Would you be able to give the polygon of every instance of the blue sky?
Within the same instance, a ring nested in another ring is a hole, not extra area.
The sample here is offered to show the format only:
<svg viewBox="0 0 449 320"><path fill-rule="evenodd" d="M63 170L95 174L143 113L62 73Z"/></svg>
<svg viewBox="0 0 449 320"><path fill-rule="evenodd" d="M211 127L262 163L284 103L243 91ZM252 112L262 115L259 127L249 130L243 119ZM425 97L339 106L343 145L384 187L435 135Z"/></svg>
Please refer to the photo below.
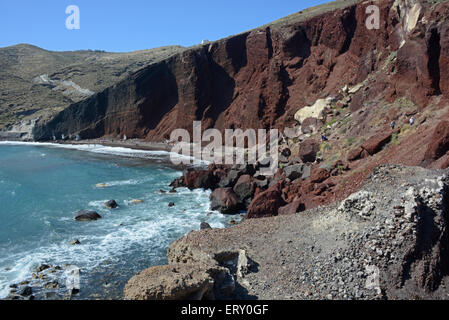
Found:
<svg viewBox="0 0 449 320"><path fill-rule="evenodd" d="M329 0L227 0L223 1L209 0L108 0L0 0L0 48L20 43L29 43L46 49L59 51L85 49L95 49L118 52L137 50L177 44L187 46L199 43L204 39L215 40L251 29L311 6L329 2ZM69 5L77 5L80 10L80 30L67 30L65 24L68 15L64 12Z"/></svg>

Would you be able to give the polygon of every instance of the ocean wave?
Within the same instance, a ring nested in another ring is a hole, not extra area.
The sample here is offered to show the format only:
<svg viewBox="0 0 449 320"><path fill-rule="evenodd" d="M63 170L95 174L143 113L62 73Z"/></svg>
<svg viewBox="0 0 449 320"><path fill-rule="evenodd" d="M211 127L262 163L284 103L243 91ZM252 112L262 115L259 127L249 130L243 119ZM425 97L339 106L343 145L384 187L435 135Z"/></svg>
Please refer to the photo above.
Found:
<svg viewBox="0 0 449 320"><path fill-rule="evenodd" d="M141 158L152 159L169 158L175 160L190 160L193 164L202 165L207 165L211 162L203 160L197 160L193 161L193 157L180 154L173 152L161 150L145 150L122 147L116 147L106 146L99 144L62 144L43 142L0 141L0 145L19 146L28 146L51 147L76 150L102 154L107 154L121 156Z"/></svg>
<svg viewBox="0 0 449 320"><path fill-rule="evenodd" d="M68 245L74 234L49 244L42 243L38 248L9 251L8 255L0 258L0 267L9 266L9 271L0 270L0 298L5 298L9 291L8 284L21 282L30 278L30 272L34 267L43 263L60 266L67 264L78 266L88 278L88 273L108 261L118 260L120 256L132 254L137 256L149 250L154 255L158 255L157 252L164 252L170 243L176 238L192 230L198 230L201 221L206 221L214 228L224 228L229 217L218 213L208 215L207 213L210 208L207 191L191 191L190 196L186 190L180 195L183 203L171 210L158 210L154 208L154 203L150 201L143 202L141 206L131 207L116 215L112 214L103 216L102 222L83 225L88 232L75 237L81 241L81 245L73 246ZM89 201L89 206L104 207L104 200ZM10 264L5 263L7 258Z"/></svg>

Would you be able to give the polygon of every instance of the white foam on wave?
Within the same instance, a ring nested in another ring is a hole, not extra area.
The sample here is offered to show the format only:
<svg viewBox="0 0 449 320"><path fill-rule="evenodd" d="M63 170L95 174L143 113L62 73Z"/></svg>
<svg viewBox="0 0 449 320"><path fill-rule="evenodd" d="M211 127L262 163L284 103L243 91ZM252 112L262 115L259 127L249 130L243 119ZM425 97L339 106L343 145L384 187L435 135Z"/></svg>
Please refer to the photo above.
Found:
<svg viewBox="0 0 449 320"><path fill-rule="evenodd" d="M196 160L195 163L193 157L180 154L173 152L161 150L145 150L122 147L112 147L99 144L61 144L45 142L32 142L10 141L0 141L0 145L25 146L56 147L55 148L71 149L80 151L84 151L101 154L109 154L113 155L131 157L152 159L167 158L179 160L186 159L198 165L207 165L211 163L204 160Z"/></svg>
<svg viewBox="0 0 449 320"><path fill-rule="evenodd" d="M190 191L185 188L179 190L179 193L171 195L178 199L174 208L168 208L168 201L172 200L164 197L157 202L149 200L137 205L122 207L122 211L115 211L111 214L103 214L103 219L91 223L83 224L83 234L75 237L80 240L81 245L73 246L68 245L73 236L69 235L63 240L52 243L45 242L37 248L22 250L7 256L8 260L14 264L9 271L0 270L0 298L6 297L9 292L8 284L17 283L30 278L30 272L35 266L45 263L56 265L70 264L80 267L83 273L87 275L98 267L116 262L120 257L136 250L149 257L157 255L157 252L165 252L175 234L180 236L192 230L198 230L201 221L205 221L215 228L223 228L231 217L225 216L215 212L209 215L210 210L209 191L197 190ZM109 212L104 207L106 199L89 201L89 206L98 207L99 212ZM0 265L4 265L3 260L0 256ZM65 221L67 217L59 218ZM147 194L152 197L153 192Z"/></svg>

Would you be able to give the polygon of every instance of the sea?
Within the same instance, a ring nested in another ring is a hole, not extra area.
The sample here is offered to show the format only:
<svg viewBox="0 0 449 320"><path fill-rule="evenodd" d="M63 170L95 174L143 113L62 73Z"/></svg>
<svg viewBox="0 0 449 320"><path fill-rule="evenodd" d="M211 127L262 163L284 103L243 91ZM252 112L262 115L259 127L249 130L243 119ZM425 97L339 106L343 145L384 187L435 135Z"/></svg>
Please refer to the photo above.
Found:
<svg viewBox="0 0 449 320"><path fill-rule="evenodd" d="M8 297L13 286L22 283L32 288L34 299L121 299L126 282L135 274L148 267L167 263L167 249L170 243L193 230L199 230L201 222L207 222L214 228L226 228L232 220L239 220L239 215L223 215L210 209L209 195L211 191L181 188L175 193L161 193L170 190L169 183L182 174L181 169L170 164L170 153L163 151L147 151L97 145L64 145L45 143L0 142L0 300ZM74 218L78 210L94 210L102 216L98 221L78 222ZM79 291L73 291L69 282L73 280L67 271L77 269ZM113 198L120 207L110 210L103 204ZM52 266L40 276L34 270L41 265ZM80 243L75 245L71 243L76 240ZM174 207L169 207L170 202L174 203Z"/></svg>

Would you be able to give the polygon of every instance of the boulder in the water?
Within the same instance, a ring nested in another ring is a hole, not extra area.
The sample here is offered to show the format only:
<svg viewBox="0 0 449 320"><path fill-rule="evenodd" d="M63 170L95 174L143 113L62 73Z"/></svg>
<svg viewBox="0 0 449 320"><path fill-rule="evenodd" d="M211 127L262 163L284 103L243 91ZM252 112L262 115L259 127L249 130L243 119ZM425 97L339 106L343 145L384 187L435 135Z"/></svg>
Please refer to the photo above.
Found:
<svg viewBox="0 0 449 320"><path fill-rule="evenodd" d="M81 210L79 211L78 211L75 217L75 220L80 221L92 221L97 220L102 218L98 213L94 211L85 210Z"/></svg>
<svg viewBox="0 0 449 320"><path fill-rule="evenodd" d="M110 201L105 202L105 206L108 208L113 209L117 208L118 206L117 202L114 200L108 200Z"/></svg>
<svg viewBox="0 0 449 320"><path fill-rule="evenodd" d="M212 229L212 227L206 222L201 222L200 227L201 230Z"/></svg>

